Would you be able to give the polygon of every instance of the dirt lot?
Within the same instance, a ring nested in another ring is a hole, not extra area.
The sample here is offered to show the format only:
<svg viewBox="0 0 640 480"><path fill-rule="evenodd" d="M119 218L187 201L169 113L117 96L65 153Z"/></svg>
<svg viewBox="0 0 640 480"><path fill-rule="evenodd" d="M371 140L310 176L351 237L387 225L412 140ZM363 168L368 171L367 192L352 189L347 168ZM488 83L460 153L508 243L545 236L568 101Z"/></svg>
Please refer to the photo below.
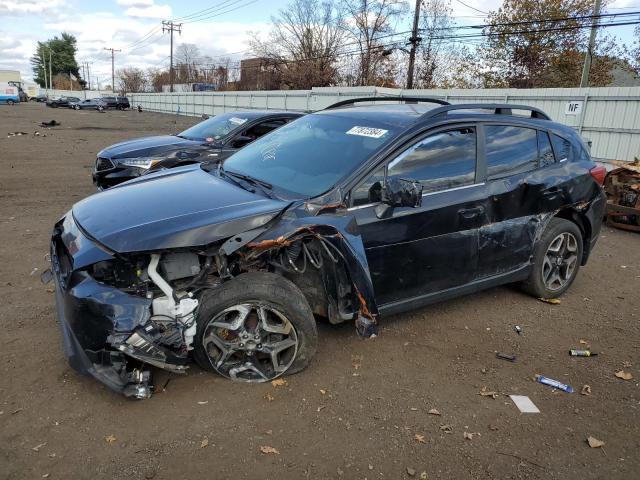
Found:
<svg viewBox="0 0 640 480"><path fill-rule="evenodd" d="M383 320L379 338L360 341L352 325L320 325L319 353L308 370L287 379L287 387L236 384L193 367L188 376L155 375L160 389L149 401L129 401L70 369L63 355L51 288L39 282L52 226L76 201L95 192L89 174L98 149L130 137L179 131L198 119L139 112L81 112L47 109L43 104L0 106L0 250L1 256L0 303L0 477L4 479L41 478L179 479L183 478L238 479L409 478L408 468L431 479L581 478L623 479L640 478L640 328L640 235L605 228L594 255L560 305L548 305L510 288L499 288ZM537 372L561 380L577 389L570 395L531 381ZM541 410L541 414L520 414L507 394L528 395ZM578 341L585 338L600 355L593 358L569 358L567 349L583 347ZM47 136L6 137L7 132L37 130ZM63 126L44 131L35 123L55 118ZM495 351L517 354L515 364L495 359ZM590 435L605 442L604 449L591 449L585 441ZM615 378L614 372L623 369L634 374L631 382ZM280 454L261 454L260 446L273 446ZM497 392L497 398L478 395L482 388ZM591 396L578 393L584 384L591 385ZM521 337L513 331L516 324L524 329ZM435 407L441 415L428 414Z"/></svg>

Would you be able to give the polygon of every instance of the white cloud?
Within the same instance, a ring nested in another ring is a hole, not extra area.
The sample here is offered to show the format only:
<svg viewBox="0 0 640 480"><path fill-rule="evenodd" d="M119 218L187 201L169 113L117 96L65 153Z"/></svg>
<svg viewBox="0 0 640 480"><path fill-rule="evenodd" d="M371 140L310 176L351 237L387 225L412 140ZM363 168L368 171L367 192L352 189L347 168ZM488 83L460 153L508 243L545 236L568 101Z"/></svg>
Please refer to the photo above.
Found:
<svg viewBox="0 0 640 480"><path fill-rule="evenodd" d="M152 6L138 7L132 7L125 10L125 15L132 17L151 18L164 19L168 19L172 17L172 10L170 6L166 5L150 5Z"/></svg>
<svg viewBox="0 0 640 480"><path fill-rule="evenodd" d="M50 0L46 1L36 0L0 0L0 13L14 15L34 15L49 13L54 13L61 7L65 6L65 0Z"/></svg>
<svg viewBox="0 0 640 480"><path fill-rule="evenodd" d="M154 4L154 0L117 0L117 4L121 6L128 7L140 7L151 6Z"/></svg>

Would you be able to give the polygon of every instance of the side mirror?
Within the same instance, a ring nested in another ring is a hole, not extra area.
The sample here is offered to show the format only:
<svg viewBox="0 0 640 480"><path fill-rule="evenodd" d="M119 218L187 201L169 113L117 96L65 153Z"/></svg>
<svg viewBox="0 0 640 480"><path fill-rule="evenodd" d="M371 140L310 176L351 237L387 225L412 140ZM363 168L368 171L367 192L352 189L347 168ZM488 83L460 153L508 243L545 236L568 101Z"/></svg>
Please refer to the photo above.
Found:
<svg viewBox="0 0 640 480"><path fill-rule="evenodd" d="M407 207L416 208L422 205L422 194L423 188L418 180L394 178L388 178L385 184L382 188L381 195L381 204L376 207L376 215L380 218L386 218L390 215L394 207Z"/></svg>

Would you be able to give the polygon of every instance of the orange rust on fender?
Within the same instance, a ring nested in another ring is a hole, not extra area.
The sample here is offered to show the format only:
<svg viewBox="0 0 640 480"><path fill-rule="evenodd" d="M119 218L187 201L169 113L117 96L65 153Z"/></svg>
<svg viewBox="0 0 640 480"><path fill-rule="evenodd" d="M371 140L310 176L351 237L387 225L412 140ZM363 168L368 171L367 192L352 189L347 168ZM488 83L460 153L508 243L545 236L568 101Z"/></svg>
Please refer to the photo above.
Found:
<svg viewBox="0 0 640 480"><path fill-rule="evenodd" d="M363 296L358 289L354 287L356 291L356 294L361 304L361 313L363 316L372 320L375 322L376 321L375 317L369 310L367 306L366 301Z"/></svg>

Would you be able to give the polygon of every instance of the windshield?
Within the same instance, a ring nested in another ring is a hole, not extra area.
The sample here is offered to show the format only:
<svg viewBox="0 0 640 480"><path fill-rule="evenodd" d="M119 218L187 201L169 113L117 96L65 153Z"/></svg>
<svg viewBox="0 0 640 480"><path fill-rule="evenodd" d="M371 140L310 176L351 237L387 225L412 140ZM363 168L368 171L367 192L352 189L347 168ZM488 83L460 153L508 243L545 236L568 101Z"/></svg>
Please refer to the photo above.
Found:
<svg viewBox="0 0 640 480"><path fill-rule="evenodd" d="M211 142L221 140L233 130L248 121L248 118L240 113L231 113L221 114L199 123L188 129L180 133L178 136L192 140Z"/></svg>
<svg viewBox="0 0 640 480"><path fill-rule="evenodd" d="M325 192L367 160L378 150L395 136L396 132L394 127L366 120L346 117L341 115L322 114L305 116L255 141L230 157L223 164L224 171L248 175L284 190L306 198L317 196Z"/></svg>

